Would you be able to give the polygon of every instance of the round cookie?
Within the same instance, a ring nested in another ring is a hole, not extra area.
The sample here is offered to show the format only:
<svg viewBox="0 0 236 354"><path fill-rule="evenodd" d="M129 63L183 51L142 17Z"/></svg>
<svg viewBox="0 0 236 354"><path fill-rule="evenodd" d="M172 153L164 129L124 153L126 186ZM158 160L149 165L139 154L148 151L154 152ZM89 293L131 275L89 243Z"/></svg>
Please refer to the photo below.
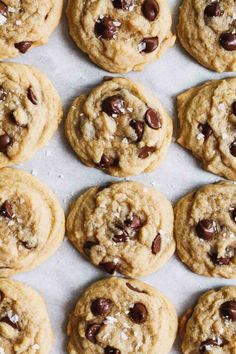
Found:
<svg viewBox="0 0 236 354"><path fill-rule="evenodd" d="M177 251L180 258L191 270L199 274L207 276L230 278L236 278L236 206L235 202L236 194L236 185L229 182L221 182L204 186L182 198L177 204L175 208L175 225L174 229L177 246Z"/></svg>
<svg viewBox="0 0 236 354"><path fill-rule="evenodd" d="M228 286L217 291L213 290L209 291L201 296L192 314L186 324L186 328L184 329L184 333L182 345L182 354L205 354L209 353L216 354L234 354L236 347L236 286Z"/></svg>
<svg viewBox="0 0 236 354"><path fill-rule="evenodd" d="M64 236L64 213L56 198L49 188L45 186L34 177L27 173L14 169L5 168L0 170L0 267L0 277L6 277L16 273L30 270L40 264L53 254L59 246Z"/></svg>
<svg viewBox="0 0 236 354"><path fill-rule="evenodd" d="M142 70L147 63L155 61L165 52L167 48L174 45L175 39L171 31L172 20L167 0L84 0L69 0L67 8L68 21L71 35L79 48L88 55L93 62L104 69L111 72L123 73L135 70Z"/></svg>
<svg viewBox="0 0 236 354"><path fill-rule="evenodd" d="M62 13L63 0L42 0L38 1L24 0L5 0L0 2L0 45L1 49L0 56L0 60L4 59L14 57L21 53L26 53L31 48L39 46L46 43L50 35L58 24Z"/></svg>
<svg viewBox="0 0 236 354"><path fill-rule="evenodd" d="M135 175L145 172L151 172L158 166L165 157L172 135L172 121L167 114L157 99L146 93L142 87L127 79L123 78L108 78L103 83L96 87L87 95L82 95L75 99L67 117L65 128L65 133L72 147L83 163L90 167L94 167L102 169L109 174L115 176L124 176Z"/></svg>
<svg viewBox="0 0 236 354"><path fill-rule="evenodd" d="M178 143L191 151L193 155L199 159L205 169L216 174L232 180L236 180L236 140L235 135L236 113L236 78L230 78L230 79L211 81L201 86L189 90L178 96L177 100L178 112L178 116L180 123L180 127Z"/></svg>
<svg viewBox="0 0 236 354"><path fill-rule="evenodd" d="M68 237L75 247L95 265L100 267L107 272L112 274L116 271L132 277L145 275L156 271L171 257L175 250L175 243L173 237L173 211L170 203L165 196L153 188L149 188L137 182L122 182L113 184L104 188L94 187L89 189L76 200L72 205L67 220L67 229Z"/></svg>
<svg viewBox="0 0 236 354"><path fill-rule="evenodd" d="M132 279L116 278L109 278L97 282L93 284L86 290L77 303L75 308L70 317L67 331L69 336L68 352L71 354L131 354L135 353L146 354L157 354L155 353L168 354L176 336L177 324L177 317L175 309L168 299L160 292L148 285L140 281Z"/></svg>
<svg viewBox="0 0 236 354"><path fill-rule="evenodd" d="M36 354L46 354L50 352L53 344L54 339L44 300L37 292L25 284L8 279L1 278L0 281L0 353L4 354L13 353Z"/></svg>
<svg viewBox="0 0 236 354"><path fill-rule="evenodd" d="M61 100L55 88L46 76L33 67L20 64L10 63L0 63L0 168L10 165L22 162L28 159L39 149L48 142L56 130L62 118L62 105Z"/></svg>
<svg viewBox="0 0 236 354"><path fill-rule="evenodd" d="M228 71L236 71L236 55L235 10L235 0L184 0L180 10L179 24L177 28L178 36L182 45L199 63L208 68L219 72Z"/></svg>

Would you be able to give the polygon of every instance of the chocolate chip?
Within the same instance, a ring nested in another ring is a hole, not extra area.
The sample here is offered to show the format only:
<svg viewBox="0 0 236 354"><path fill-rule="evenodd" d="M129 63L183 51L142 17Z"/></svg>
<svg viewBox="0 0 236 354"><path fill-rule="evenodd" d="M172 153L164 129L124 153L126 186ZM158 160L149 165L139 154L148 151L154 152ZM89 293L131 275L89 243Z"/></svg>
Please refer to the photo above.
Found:
<svg viewBox="0 0 236 354"><path fill-rule="evenodd" d="M206 6L204 13L205 16L208 17L218 17L222 16L223 12L221 11L220 4L218 2L214 2Z"/></svg>
<svg viewBox="0 0 236 354"><path fill-rule="evenodd" d="M228 301L222 304L220 308L220 313L223 318L227 320L234 321L236 321L236 301L234 300L230 301Z"/></svg>
<svg viewBox="0 0 236 354"><path fill-rule="evenodd" d="M107 97L102 103L102 111L106 113L107 115L111 116L115 115L119 115L125 112L125 103L121 95L114 95L113 96Z"/></svg>
<svg viewBox="0 0 236 354"><path fill-rule="evenodd" d="M135 131L135 133L137 137L136 142L137 142L141 141L143 134L144 129L144 125L143 122L136 120L132 119L134 120L131 120L129 124Z"/></svg>
<svg viewBox="0 0 236 354"><path fill-rule="evenodd" d="M7 16L8 8L8 7L4 2L0 1L0 13L1 15L6 17Z"/></svg>
<svg viewBox="0 0 236 354"><path fill-rule="evenodd" d="M137 288L133 286L129 283L126 283L126 286L133 291L140 293L144 293L147 294L147 292L145 291L140 290Z"/></svg>
<svg viewBox="0 0 236 354"><path fill-rule="evenodd" d="M217 228L215 222L212 220L206 219L202 219L204 220L200 220L196 226L196 232L199 238L203 239L207 241L210 241L214 236L217 232Z"/></svg>
<svg viewBox="0 0 236 354"><path fill-rule="evenodd" d="M230 146L230 150L231 156L232 154L235 158L236 157L236 140L233 142L232 143Z"/></svg>
<svg viewBox="0 0 236 354"><path fill-rule="evenodd" d="M154 240L152 244L152 253L155 255L159 253L161 249L161 235L158 233Z"/></svg>
<svg viewBox="0 0 236 354"><path fill-rule="evenodd" d="M139 47L141 48L140 52L149 53L150 53L156 50L159 44L159 38L157 37L150 37L148 38L144 38L141 43L140 41Z"/></svg>
<svg viewBox="0 0 236 354"><path fill-rule="evenodd" d="M93 247L99 244L97 243L99 242L91 241L87 241L86 243L85 241L84 247L83 245L84 250L89 250Z"/></svg>
<svg viewBox="0 0 236 354"><path fill-rule="evenodd" d="M104 349L104 353L107 354L121 354L120 350L110 346L108 346Z"/></svg>
<svg viewBox="0 0 236 354"><path fill-rule="evenodd" d="M112 158L103 154L100 161L99 166L100 168L105 169L115 165L115 160Z"/></svg>
<svg viewBox="0 0 236 354"><path fill-rule="evenodd" d="M156 110L149 108L151 109L148 109L145 115L145 120L148 126L151 128L156 130L161 128L162 126L161 120L161 116L160 116L159 112L155 111Z"/></svg>
<svg viewBox="0 0 236 354"><path fill-rule="evenodd" d="M0 88L0 101L4 101L6 99L7 95L7 93L1 85Z"/></svg>
<svg viewBox="0 0 236 354"><path fill-rule="evenodd" d="M210 255L211 261L216 265L220 266L229 265L232 259L232 257L218 257L217 253L214 253Z"/></svg>
<svg viewBox="0 0 236 354"><path fill-rule="evenodd" d="M101 268L105 271L110 274L114 274L119 268L120 267L119 263L109 262L103 262L99 264Z"/></svg>
<svg viewBox="0 0 236 354"><path fill-rule="evenodd" d="M27 52L30 47L32 46L32 42L30 41L21 41L23 42L15 43L15 49L16 47L19 51L19 52L23 54Z"/></svg>
<svg viewBox="0 0 236 354"><path fill-rule="evenodd" d="M140 218L136 215L132 215L132 217L128 219L125 220L125 224L126 226L134 229L138 229L142 227L143 224Z"/></svg>
<svg viewBox="0 0 236 354"><path fill-rule="evenodd" d="M31 86L28 88L27 95L28 99L33 103L31 104L37 105L38 103L37 97L35 95Z"/></svg>
<svg viewBox="0 0 236 354"><path fill-rule="evenodd" d="M21 241L23 240L20 241L21 243L26 249L31 250L36 248L37 246L37 244L31 241Z"/></svg>
<svg viewBox="0 0 236 354"><path fill-rule="evenodd" d="M199 353L201 353L206 354L204 353L208 352L208 348L211 347L221 347L225 344L224 343L220 338L218 339L208 339L202 342L199 348Z"/></svg>
<svg viewBox="0 0 236 354"><path fill-rule="evenodd" d="M232 106L231 106L233 114L236 116L236 102L235 100L232 104Z"/></svg>
<svg viewBox="0 0 236 354"><path fill-rule="evenodd" d="M151 147L147 146L142 147L139 151L139 153L138 157L142 159L146 159L148 157L153 153L156 151L156 147L152 146Z"/></svg>
<svg viewBox="0 0 236 354"><path fill-rule="evenodd" d="M15 322L15 323L11 321L11 319L7 316L6 316L2 318L1 317L0 322L1 322L5 323L12 327L13 329L20 330L20 327L18 323L19 322Z"/></svg>
<svg viewBox="0 0 236 354"><path fill-rule="evenodd" d="M143 15L150 21L154 21L157 17L159 13L159 7L158 3L154 0L146 0L143 2L142 9Z"/></svg>
<svg viewBox="0 0 236 354"><path fill-rule="evenodd" d="M116 243L123 243L128 241L129 240L129 236L126 231L123 231L122 234L113 236L112 240Z"/></svg>
<svg viewBox="0 0 236 354"><path fill-rule="evenodd" d="M231 213L231 216L234 222L236 222L236 208L234 208Z"/></svg>
<svg viewBox="0 0 236 354"><path fill-rule="evenodd" d="M110 311L112 304L111 300L103 298L99 298L95 300L94 300L91 305L91 312L92 312L94 316L106 316Z"/></svg>
<svg viewBox="0 0 236 354"><path fill-rule="evenodd" d="M213 131L208 123L204 123L206 124L200 124L199 123L198 128L201 134L202 133L204 136L205 140L207 140L213 133Z"/></svg>
<svg viewBox="0 0 236 354"><path fill-rule="evenodd" d="M4 133L6 134L0 135L0 152L1 152L5 153L7 149L11 142L11 140L9 136L7 135L9 134Z"/></svg>
<svg viewBox="0 0 236 354"><path fill-rule="evenodd" d="M236 33L235 33L225 32L227 33L223 33L220 37L220 43L223 48L228 51L232 51L236 50Z"/></svg>
<svg viewBox="0 0 236 354"><path fill-rule="evenodd" d="M6 217L10 219L12 219L13 215L13 211L10 203L7 199L2 205L0 209L0 215L4 217Z"/></svg>
<svg viewBox="0 0 236 354"><path fill-rule="evenodd" d="M96 323L92 323L94 324L91 324L87 327L85 335L86 335L86 337L90 342L95 343L96 343L96 336L98 333L101 327L101 325Z"/></svg>
<svg viewBox="0 0 236 354"><path fill-rule="evenodd" d="M133 3L133 0L112 0L113 4L114 7L120 9L129 11L132 7Z"/></svg>
<svg viewBox="0 0 236 354"><path fill-rule="evenodd" d="M130 309L129 314L130 319L135 323L140 324L144 323L146 321L148 314L147 310L145 305L141 303L135 303L133 308Z"/></svg>
<svg viewBox="0 0 236 354"><path fill-rule="evenodd" d="M118 27L113 19L109 17L103 17L103 18L98 20L95 25L95 32L97 36L102 38L103 39L113 39L115 34L116 34Z"/></svg>

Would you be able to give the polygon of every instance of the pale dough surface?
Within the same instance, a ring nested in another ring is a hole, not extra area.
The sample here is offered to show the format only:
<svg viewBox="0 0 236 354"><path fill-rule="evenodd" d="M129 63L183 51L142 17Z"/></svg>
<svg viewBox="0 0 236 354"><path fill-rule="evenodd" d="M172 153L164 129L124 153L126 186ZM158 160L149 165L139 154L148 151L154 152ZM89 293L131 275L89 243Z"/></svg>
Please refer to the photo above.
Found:
<svg viewBox="0 0 236 354"><path fill-rule="evenodd" d="M230 51L225 49L220 43L220 36L224 33L235 33L235 16L236 6L234 0L223 0L219 1L219 5L222 15L218 16L208 17L204 15L205 9L212 2L208 0L184 0L180 9L179 23L177 28L178 36L182 45L199 63L208 68L219 72L230 71L236 71L236 50Z"/></svg>
<svg viewBox="0 0 236 354"><path fill-rule="evenodd" d="M99 164L104 154L115 162L113 165L103 168L107 173L116 176L125 176L134 175L155 170L165 157L172 138L172 121L158 100L140 86L132 81L124 78L109 78L98 86L93 89L88 95L82 95L75 99L72 105L66 120L65 129L66 136L74 150L82 162L91 167L95 167L99 168ZM118 96L124 101L124 111L119 115L110 116L102 110L102 105L104 100L115 95ZM151 129L145 121L145 114L149 108L154 109L160 116L162 126L158 129ZM138 140L135 130L131 125L133 120L143 125L143 133ZM153 149L146 157L140 158L140 152L146 147Z"/></svg>
<svg viewBox="0 0 236 354"><path fill-rule="evenodd" d="M44 300L37 292L25 284L8 279L0 278L0 292L1 296L0 301L0 347L1 353L10 354L46 354L51 351L54 339Z"/></svg>
<svg viewBox="0 0 236 354"><path fill-rule="evenodd" d="M30 270L43 262L55 252L63 240L65 228L64 225L64 213L56 198L50 189L28 173L14 169L6 168L0 170L0 272L0 276L9 276L16 273ZM10 204L11 212L6 215L6 211L3 206L6 201Z"/></svg>
<svg viewBox="0 0 236 354"><path fill-rule="evenodd" d="M15 0L5 0L0 2L4 4L7 10L0 13L0 49L1 47L0 56L0 60L17 56L20 52L16 45L20 43L30 42L30 47L29 49L46 43L50 35L58 24L62 13L63 0L21 0L23 1ZM0 8L3 8L0 3Z"/></svg>
<svg viewBox="0 0 236 354"><path fill-rule="evenodd" d="M172 255L175 249L175 243L173 237L173 211L170 203L165 196L153 188L147 187L137 182L122 182L112 184L105 188L94 187L89 189L83 194L72 204L67 220L67 232L69 238L76 248L94 264L100 266L105 263L110 262L117 264L117 269L122 273L133 277L140 276L154 272L162 266ZM118 242L118 236L126 234L125 240ZM92 242L91 247L86 247L87 242ZM159 235L159 241L155 238ZM135 218L136 222L131 222ZM152 248L155 247L154 253Z"/></svg>
<svg viewBox="0 0 236 354"><path fill-rule="evenodd" d="M183 339L182 346L182 350L183 354L197 354L201 353L218 354L236 354L236 322L227 320L221 316L220 311L221 306L226 302L231 301L236 301L236 286L228 286L217 291L213 290L209 291L200 297L198 302L194 309L193 313L187 323L186 332ZM200 353L199 349L208 341L211 340L220 345L206 345L207 350L202 350Z"/></svg>
<svg viewBox="0 0 236 354"><path fill-rule="evenodd" d="M236 100L235 94L236 88L236 78L228 78L230 79L210 81L201 86L189 90L178 96L177 101L178 115L180 126L178 139L178 143L192 152L192 154L200 160L204 168L209 171L216 174L232 180L236 180L236 158L231 152L231 147L235 140L235 133L236 115L233 111L232 106ZM206 140L201 132L200 125L208 124L212 132Z"/></svg>
<svg viewBox="0 0 236 354"><path fill-rule="evenodd" d="M154 21L150 21L142 14L142 6L143 0L137 0L133 1L129 11L115 8L113 4L112 0L68 0L67 12L68 20L71 35L78 46L83 52L87 53L90 59L99 66L108 71L120 73L128 72L134 70L143 70L145 64L155 61L165 52L167 48L174 45L175 37L171 31L171 26L172 20L167 0L157 0L159 11L158 15ZM95 25L102 17L109 17L118 25L116 35L111 39L107 39L99 38L95 32ZM158 36L159 44L157 49L149 53L140 52L140 44L144 38L152 38Z"/></svg>
<svg viewBox="0 0 236 354"><path fill-rule="evenodd" d="M74 310L70 316L68 327L69 342L67 351L71 354L104 354L104 349L108 346L117 349L119 354L131 354L135 353L146 354L155 354L158 352L162 354L169 353L176 335L177 325L177 317L175 309L168 299L160 292L148 285L140 281L132 279L110 278L96 282L89 287L80 298ZM98 298L104 298L111 301L110 311L104 316L94 316L91 310L91 303ZM147 312L146 321L143 323L134 323L129 316L129 312L135 303L142 303L146 308ZM95 323L102 325L97 335L95 344L88 341L85 334L87 325Z"/></svg>
<svg viewBox="0 0 236 354"><path fill-rule="evenodd" d="M180 258L191 270L199 274L207 276L230 278L236 278L236 251L235 247L236 241L236 230L235 209L236 187L233 183L227 182L219 182L219 183L207 185L185 196L179 201L175 207L175 225L174 229L177 246L177 251ZM214 226L217 230L210 240L203 239L198 236L197 225L199 221L208 219L214 222ZM216 259L229 258L226 264L216 264L214 260Z"/></svg>
<svg viewBox="0 0 236 354"><path fill-rule="evenodd" d="M10 142L5 149L0 148L0 167L4 167L10 165L22 162L28 159L39 149L48 142L57 129L62 117L62 102L55 88L46 76L33 67L14 63L0 63L0 141L2 135L8 135Z"/></svg>

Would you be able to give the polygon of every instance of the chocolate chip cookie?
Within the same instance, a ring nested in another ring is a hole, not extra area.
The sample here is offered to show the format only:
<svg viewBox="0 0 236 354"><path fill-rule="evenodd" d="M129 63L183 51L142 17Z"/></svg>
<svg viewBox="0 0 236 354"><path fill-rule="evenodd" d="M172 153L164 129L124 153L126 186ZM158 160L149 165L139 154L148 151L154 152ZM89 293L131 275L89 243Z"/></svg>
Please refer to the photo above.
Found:
<svg viewBox="0 0 236 354"><path fill-rule="evenodd" d="M46 354L50 352L53 344L54 339L45 304L43 298L34 290L22 283L7 279L0 278L0 353L3 354L13 353L36 354Z"/></svg>
<svg viewBox="0 0 236 354"><path fill-rule="evenodd" d="M234 354L236 349L236 286L228 286L217 291L213 290L209 291L201 296L193 312L187 321L182 343L182 353L185 354L201 354L211 353Z"/></svg>
<svg viewBox="0 0 236 354"><path fill-rule="evenodd" d="M236 278L236 185L232 183L223 181L218 183L204 186L197 191L191 193L182 198L177 204L175 208L175 234L177 245L177 251L180 258L191 270L201 275L217 277L232 278Z"/></svg>
<svg viewBox="0 0 236 354"><path fill-rule="evenodd" d="M42 0L38 1L20 0L5 0L0 2L0 60L16 56L20 53L25 53L32 48L46 43L50 35L58 24L61 16L62 10L63 0Z"/></svg>
<svg viewBox="0 0 236 354"><path fill-rule="evenodd" d="M219 72L228 71L236 71L236 35L235 12L235 0L184 0L180 10L179 24L177 28L179 40L183 46L199 63L208 68Z"/></svg>
<svg viewBox="0 0 236 354"><path fill-rule="evenodd" d="M105 188L94 187L89 189L76 200L72 205L67 220L67 227L68 237L77 249L95 265L100 267L107 272L112 274L118 271L126 275L133 276L140 276L154 272L162 266L172 255L175 249L175 243L172 236L173 222L173 213L171 204L163 195L154 188L150 188L136 182L122 182L112 184Z"/></svg>
<svg viewBox="0 0 236 354"><path fill-rule="evenodd" d="M62 241L64 234L64 213L55 197L48 187L45 186L34 177L27 173L14 169L5 168L0 170L0 236L0 277L9 276L16 273L30 270L40 264L53 254L59 246Z"/></svg>
<svg viewBox="0 0 236 354"><path fill-rule="evenodd" d="M56 130L62 117L62 105L61 100L55 88L46 76L33 67L14 63L0 63L0 168L10 165L22 162L28 159L50 139Z"/></svg>
<svg viewBox="0 0 236 354"><path fill-rule="evenodd" d="M216 174L232 180L236 180L236 138L235 134L236 114L236 78L230 78L230 79L211 81L203 85L189 90L178 96L177 101L178 111L178 115L180 123L180 127L178 143L191 151L193 155L199 159L205 169Z"/></svg>
<svg viewBox="0 0 236 354"><path fill-rule="evenodd" d="M171 16L167 0L97 0L93 1L87 0L68 0L67 13L70 31L71 35L78 46L83 52L87 53L89 57L94 63L108 71L120 73L143 69L144 65L157 59L165 52L167 48L173 45L176 40L171 31Z"/></svg>
<svg viewBox="0 0 236 354"><path fill-rule="evenodd" d="M135 175L145 172L151 172L159 165L165 156L172 137L172 121L156 98L145 92L143 88L130 80L123 78L108 78L103 83L96 87L87 95L82 95L75 99L69 112L65 126L65 133L72 147L82 162L88 166L102 169L106 172L114 176L122 176Z"/></svg>
<svg viewBox="0 0 236 354"><path fill-rule="evenodd" d="M132 279L116 278L110 278L96 282L89 287L79 299L74 310L70 316L68 327L69 342L68 351L71 354L89 354L93 353L100 354L131 354L135 353L146 354L152 354L156 353L167 354L170 350L176 335L177 323L177 318L175 309L168 299L161 293L150 286L140 281Z"/></svg>

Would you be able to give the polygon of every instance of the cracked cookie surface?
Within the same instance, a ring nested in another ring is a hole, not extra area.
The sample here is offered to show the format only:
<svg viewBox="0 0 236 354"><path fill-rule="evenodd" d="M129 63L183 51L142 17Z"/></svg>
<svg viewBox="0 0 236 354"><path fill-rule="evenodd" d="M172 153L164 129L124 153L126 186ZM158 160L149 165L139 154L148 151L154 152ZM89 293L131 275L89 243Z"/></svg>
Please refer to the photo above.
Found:
<svg viewBox="0 0 236 354"><path fill-rule="evenodd" d="M33 1L29 0L1 0L0 3L0 60L4 59L14 57L21 53L26 53L29 49L46 43L50 35L58 24L61 16L62 10L63 0L37 0Z"/></svg>
<svg viewBox="0 0 236 354"><path fill-rule="evenodd" d="M70 316L67 332L69 336L68 353L73 354L108 354L112 353L119 354L129 354L133 353L148 354L154 354L158 352L164 354L168 354L175 338L177 327L177 317L175 309L168 299L160 292L148 285L140 281L132 279L110 278L96 282L89 287L80 298L74 310Z"/></svg>
<svg viewBox="0 0 236 354"><path fill-rule="evenodd" d="M219 72L228 71L236 71L236 25L235 21L236 7L236 1L232 0L218 0L214 1L208 0L184 0L180 10L179 24L177 28L180 41L183 46L199 63L208 68Z"/></svg>
<svg viewBox="0 0 236 354"><path fill-rule="evenodd" d="M68 0L67 13L70 31L71 35L78 46L83 52L87 53L90 59L96 64L108 71L120 73L143 69L144 65L159 58L167 48L173 45L175 41L175 37L171 32L171 16L167 0L88 0L84 1L80 0Z"/></svg>
<svg viewBox="0 0 236 354"><path fill-rule="evenodd" d="M158 166L165 157L172 135L172 121L167 114L158 100L145 92L143 88L130 80L122 78L109 78L100 85L96 87L87 95L82 95L75 99L67 117L65 128L66 135L72 147L83 163L90 167L94 167L102 169L109 174L116 176L124 176L135 175L145 172L151 172Z"/></svg>
<svg viewBox="0 0 236 354"><path fill-rule="evenodd" d="M197 354L201 353L203 354L207 353L218 354L234 354L236 347L236 286L228 286L217 291L213 290L209 291L200 297L196 306L195 307L193 312L187 322L186 331L183 338L182 349L183 354Z"/></svg>
<svg viewBox="0 0 236 354"><path fill-rule="evenodd" d="M151 273L160 268L172 255L175 249L175 243L173 237L173 211L170 203L165 196L153 188L148 187L136 182L122 182L113 184L104 188L95 187L88 190L83 194L72 204L67 220L67 227L68 237L75 247L95 265L100 267L107 272L112 274L116 271L131 276L139 276Z"/></svg>
<svg viewBox="0 0 236 354"><path fill-rule="evenodd" d="M16 273L30 270L43 262L54 253L61 243L64 236L64 213L56 198L49 188L45 186L34 177L27 173L15 169L5 168L0 170L0 272L0 276L5 277Z"/></svg>
<svg viewBox="0 0 236 354"><path fill-rule="evenodd" d="M0 63L0 168L10 165L22 162L28 159L39 149L48 142L56 130L62 118L62 105L61 100L55 88L46 76L33 67L14 63Z"/></svg>
<svg viewBox="0 0 236 354"><path fill-rule="evenodd" d="M30 354L46 354L50 352L53 344L54 339L44 300L37 292L25 284L8 279L0 278L0 353L15 354L21 353Z"/></svg>
<svg viewBox="0 0 236 354"><path fill-rule="evenodd" d="M178 202L175 208L175 225L174 229L177 247L177 251L180 258L191 270L201 275L217 277L232 278L236 278L236 206L235 202L236 194L236 187L233 183L227 182L219 182L219 183L203 186L198 190L187 195Z"/></svg>
<svg viewBox="0 0 236 354"><path fill-rule="evenodd" d="M216 174L232 180L236 180L236 139L235 134L236 112L236 77L223 80L210 81L201 86L193 88L178 96L177 100L178 114L180 125L178 143L192 152L192 154L200 160L204 168L209 171Z"/></svg>

